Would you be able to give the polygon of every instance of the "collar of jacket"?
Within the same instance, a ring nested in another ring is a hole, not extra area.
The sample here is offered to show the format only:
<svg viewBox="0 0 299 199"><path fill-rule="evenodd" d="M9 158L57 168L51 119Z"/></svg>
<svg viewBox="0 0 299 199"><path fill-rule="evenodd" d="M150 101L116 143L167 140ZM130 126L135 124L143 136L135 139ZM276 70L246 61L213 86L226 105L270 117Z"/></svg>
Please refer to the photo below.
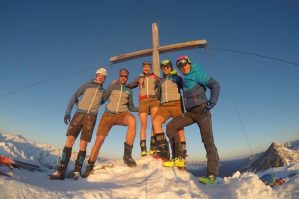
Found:
<svg viewBox="0 0 299 199"><path fill-rule="evenodd" d="M171 76L178 75L176 70L174 69L171 71L170 72L168 75L164 75L163 73L163 77L167 77Z"/></svg>
<svg viewBox="0 0 299 199"><path fill-rule="evenodd" d="M90 83L94 83L100 85L102 87L103 87L103 83L99 83L94 80L96 79L92 79L91 78Z"/></svg>
<svg viewBox="0 0 299 199"><path fill-rule="evenodd" d="M154 73L150 73L146 75L147 74L142 73L138 76L143 77L149 77L153 75L154 75Z"/></svg>
<svg viewBox="0 0 299 199"><path fill-rule="evenodd" d="M128 87L129 88L128 84L121 84L119 80L117 82L112 85L121 85L125 87Z"/></svg>

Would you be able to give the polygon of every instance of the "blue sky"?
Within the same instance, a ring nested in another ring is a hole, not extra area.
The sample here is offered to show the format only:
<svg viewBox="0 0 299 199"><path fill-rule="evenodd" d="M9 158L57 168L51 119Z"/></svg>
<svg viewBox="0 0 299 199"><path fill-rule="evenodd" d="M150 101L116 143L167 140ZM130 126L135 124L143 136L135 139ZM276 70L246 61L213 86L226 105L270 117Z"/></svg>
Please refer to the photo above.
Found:
<svg viewBox="0 0 299 199"><path fill-rule="evenodd" d="M98 66L105 66L108 71L108 77L104 85L108 86L112 79L116 79L118 70L125 67L130 70L129 81L135 78L141 71L140 63L144 60L151 60L151 56L109 66L108 61L110 57L152 47L151 32L151 23L158 22L160 45L164 45L200 39L206 39L210 48L206 50L196 49L162 54L161 59L170 59L174 61L179 55L187 54L193 62L199 63L205 71L220 83L222 88L218 103L212 111L214 137L221 158L226 159L244 156L264 150L274 141L282 143L299 138L299 91L299 66L254 56L216 50L211 48L223 48L239 50L273 57L299 63L299 2L294 0L280 1L237 0L219 1L187 0L143 1L132 0L124 1L16 1L0 0L0 132L16 134L20 134L30 140L54 145L60 148L64 146L66 126L63 122L64 113L70 97L80 85L93 77ZM125 127L113 127L101 151L103 157L120 158L123 152L123 142L125 138ZM190 159L205 160L205 153L197 126L186 127L187 147ZM140 154L139 141L139 123L133 155L138 159ZM14 92L15 90L26 86L30 87ZM137 88L134 93L137 106ZM39 82L45 82L34 86L28 86ZM102 113L101 109L98 120ZM88 149L92 146L93 140Z"/></svg>

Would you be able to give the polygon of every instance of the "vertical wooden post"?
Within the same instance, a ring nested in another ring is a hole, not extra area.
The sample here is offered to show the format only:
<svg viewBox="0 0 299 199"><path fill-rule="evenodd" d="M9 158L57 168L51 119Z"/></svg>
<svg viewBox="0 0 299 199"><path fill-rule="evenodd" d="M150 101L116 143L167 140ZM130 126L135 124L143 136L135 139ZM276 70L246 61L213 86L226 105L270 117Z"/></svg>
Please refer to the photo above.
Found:
<svg viewBox="0 0 299 199"><path fill-rule="evenodd" d="M153 51L152 58L153 72L158 76L160 76L160 66L159 49L159 41L158 30L157 23L153 23L152 26L152 35Z"/></svg>

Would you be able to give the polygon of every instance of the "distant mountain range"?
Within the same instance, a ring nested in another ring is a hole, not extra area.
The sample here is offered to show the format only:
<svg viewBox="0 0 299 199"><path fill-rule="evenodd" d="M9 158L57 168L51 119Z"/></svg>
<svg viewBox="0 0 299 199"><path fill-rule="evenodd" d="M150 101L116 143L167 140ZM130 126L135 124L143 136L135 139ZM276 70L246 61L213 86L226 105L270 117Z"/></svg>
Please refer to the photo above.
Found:
<svg viewBox="0 0 299 199"><path fill-rule="evenodd" d="M299 162L299 140L289 142L284 145L277 143L272 143L268 149L264 152L256 154L253 156L246 158L220 162L219 173L219 177L229 176L238 171L248 171L257 172L265 170L269 168L285 166L290 164ZM27 162L37 164L49 169L53 169L57 165L57 160L60 156L61 150L46 144L37 144L27 140L22 135L15 135L1 134L0 132L0 155L6 155L18 160ZM200 162L187 162L187 170L196 176L205 175L206 173L206 161ZM75 161L77 153L73 153L72 156L71 161ZM101 158L101 161L106 160L106 158Z"/></svg>
<svg viewBox="0 0 299 199"><path fill-rule="evenodd" d="M296 141L289 142L284 145L277 143L272 143L269 147L265 152L258 153L246 158L236 159L237 160L222 161L220 162L219 171L219 177L229 176L233 174L234 172L239 171L243 172L248 171L257 172L265 170L269 168L280 167L289 165L293 163L299 162L299 140L294 140ZM188 163L187 170L193 174L193 175L198 176L205 175L206 171L206 162L205 161L201 162L193 162L195 163L190 162Z"/></svg>
<svg viewBox="0 0 299 199"><path fill-rule="evenodd" d="M298 152L299 144L299 140L295 140L297 141L290 142L284 145L277 143L273 142L270 146L265 152L261 153L255 158L246 166L241 170L246 171L256 172L263 171L270 168L287 166L293 163L295 163L299 162L299 150Z"/></svg>

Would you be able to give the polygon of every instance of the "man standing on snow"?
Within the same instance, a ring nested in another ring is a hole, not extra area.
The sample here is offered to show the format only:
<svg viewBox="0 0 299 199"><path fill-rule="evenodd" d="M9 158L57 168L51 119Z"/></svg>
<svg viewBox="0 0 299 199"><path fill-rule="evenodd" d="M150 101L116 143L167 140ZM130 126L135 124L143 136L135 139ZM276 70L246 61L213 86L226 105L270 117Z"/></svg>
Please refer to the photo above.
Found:
<svg viewBox="0 0 299 199"><path fill-rule="evenodd" d="M220 85L210 76L205 73L195 64L192 65L191 60L186 56L180 56L175 63L183 74L183 81L184 89L183 87L184 103L186 112L175 118L167 124L166 131L169 139L174 141L176 158L169 161L163 162L163 166L168 167L178 166L179 167L184 167L184 148L181 144L178 132L181 129L192 124L196 123L200 129L202 141L206 150L207 164L207 177L199 177L199 182L207 184L214 184L217 176L219 159L217 149L215 145L212 130L212 126L210 109L211 109L216 105L220 91ZM205 94L207 87L210 91L210 97L208 100ZM160 149L162 151L168 150L166 144L165 147Z"/></svg>
<svg viewBox="0 0 299 199"><path fill-rule="evenodd" d="M90 157L87 164L86 170L82 177L88 177L92 171L100 149L103 143L111 128L115 125L127 126L126 138L126 142L124 142L124 154L123 159L124 163L131 167L135 167L136 163L132 157L132 151L136 133L136 120L135 116L128 111L134 112L138 112L138 108L134 106L133 101L132 90L126 85L128 78L129 73L127 69L121 69L119 72L119 81L111 84L105 93L105 97L104 98L108 100L105 111L99 123L96 140L92 149Z"/></svg>
<svg viewBox="0 0 299 199"><path fill-rule="evenodd" d="M75 167L74 177L79 177L81 174L81 170L86 154L86 149L87 145L91 140L93 131L96 121L98 110L104 102L103 98L104 92L103 84L106 78L107 73L105 68L99 68L96 72L96 78L82 85L75 93L70 100L64 117L64 121L67 126L69 124L67 131L67 139L63 151L60 162L57 166L57 170L52 173L54 174L49 175L49 179L56 180L54 179L64 180L67 167L71 156L73 144L81 131L80 144L80 150L77 156ZM73 117L70 122L71 112L75 103L77 106L77 110Z"/></svg>

